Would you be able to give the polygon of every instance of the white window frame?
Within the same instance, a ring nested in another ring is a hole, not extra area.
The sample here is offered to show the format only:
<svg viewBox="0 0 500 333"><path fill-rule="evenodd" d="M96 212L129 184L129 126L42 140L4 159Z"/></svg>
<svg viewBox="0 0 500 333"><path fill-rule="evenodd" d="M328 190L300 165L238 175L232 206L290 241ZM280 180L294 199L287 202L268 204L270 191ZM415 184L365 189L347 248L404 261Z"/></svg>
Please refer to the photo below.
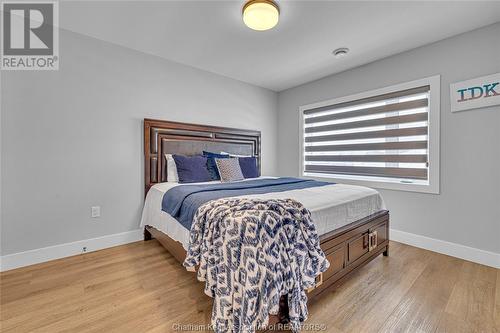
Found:
<svg viewBox="0 0 500 333"><path fill-rule="evenodd" d="M413 81L398 84L382 88L337 98L310 104L299 107L299 173L301 177L349 184L366 186L375 188L397 190L417 192L439 194L440 190L440 101L440 75L437 75ZM330 176L326 176L322 177L318 176L312 177L304 174L304 111L307 110L341 103L353 101L394 92L420 87L430 85L429 98L428 139L428 161L429 165L428 174L429 184L422 184L394 182L382 180L370 180L350 179L348 175L340 177Z"/></svg>

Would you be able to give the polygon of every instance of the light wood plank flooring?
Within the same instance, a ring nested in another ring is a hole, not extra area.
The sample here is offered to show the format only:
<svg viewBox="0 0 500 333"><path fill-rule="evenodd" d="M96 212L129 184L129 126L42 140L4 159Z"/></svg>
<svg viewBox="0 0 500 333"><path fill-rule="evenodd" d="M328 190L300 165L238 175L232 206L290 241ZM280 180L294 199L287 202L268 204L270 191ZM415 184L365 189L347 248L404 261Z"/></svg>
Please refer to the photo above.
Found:
<svg viewBox="0 0 500 333"><path fill-rule="evenodd" d="M140 242L1 273L1 332L173 332L178 324L206 324L210 322L211 302L203 292L203 284L196 281L194 274L185 271L155 240L147 242ZM500 332L500 270L495 269L439 254L392 242L390 257L379 257L360 270L356 275L336 290L309 306L310 316L308 323L325 324L327 332Z"/></svg>

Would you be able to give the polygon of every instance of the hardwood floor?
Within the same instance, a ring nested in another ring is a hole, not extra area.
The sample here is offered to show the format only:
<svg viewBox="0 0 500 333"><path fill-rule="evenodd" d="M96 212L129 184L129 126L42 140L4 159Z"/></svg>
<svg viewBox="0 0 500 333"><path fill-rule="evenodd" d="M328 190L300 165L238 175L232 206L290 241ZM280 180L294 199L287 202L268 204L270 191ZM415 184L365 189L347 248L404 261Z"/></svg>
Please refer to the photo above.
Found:
<svg viewBox="0 0 500 333"><path fill-rule="evenodd" d="M194 274L185 271L155 240L147 242L140 242L1 273L1 332L172 332L181 325L202 325L210 322L211 302L203 292L203 284L196 281ZM307 323L326 325L327 332L500 332L500 270L392 242L390 256L375 259L339 288L309 306L310 317Z"/></svg>

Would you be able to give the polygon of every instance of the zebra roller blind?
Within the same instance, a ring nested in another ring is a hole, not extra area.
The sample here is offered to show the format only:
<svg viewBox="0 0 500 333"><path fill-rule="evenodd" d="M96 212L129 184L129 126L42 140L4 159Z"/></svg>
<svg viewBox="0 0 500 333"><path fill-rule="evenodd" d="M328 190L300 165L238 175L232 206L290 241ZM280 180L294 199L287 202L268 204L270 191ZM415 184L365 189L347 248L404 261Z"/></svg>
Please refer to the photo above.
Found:
<svg viewBox="0 0 500 333"><path fill-rule="evenodd" d="M430 85L415 88L327 106L303 110L303 119L304 175L313 176L325 176L345 178L394 181L404 183L428 183L428 135L429 97Z"/></svg>

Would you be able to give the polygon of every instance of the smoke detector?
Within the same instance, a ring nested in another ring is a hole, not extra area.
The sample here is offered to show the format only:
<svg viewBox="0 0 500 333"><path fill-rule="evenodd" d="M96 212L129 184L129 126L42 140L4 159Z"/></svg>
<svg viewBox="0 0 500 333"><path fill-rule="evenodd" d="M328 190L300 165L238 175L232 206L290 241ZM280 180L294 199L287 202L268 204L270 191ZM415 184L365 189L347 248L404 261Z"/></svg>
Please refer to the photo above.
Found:
<svg viewBox="0 0 500 333"><path fill-rule="evenodd" d="M336 57L338 58L345 57L349 51L349 49L344 47L340 48L338 48L333 51L332 54Z"/></svg>

